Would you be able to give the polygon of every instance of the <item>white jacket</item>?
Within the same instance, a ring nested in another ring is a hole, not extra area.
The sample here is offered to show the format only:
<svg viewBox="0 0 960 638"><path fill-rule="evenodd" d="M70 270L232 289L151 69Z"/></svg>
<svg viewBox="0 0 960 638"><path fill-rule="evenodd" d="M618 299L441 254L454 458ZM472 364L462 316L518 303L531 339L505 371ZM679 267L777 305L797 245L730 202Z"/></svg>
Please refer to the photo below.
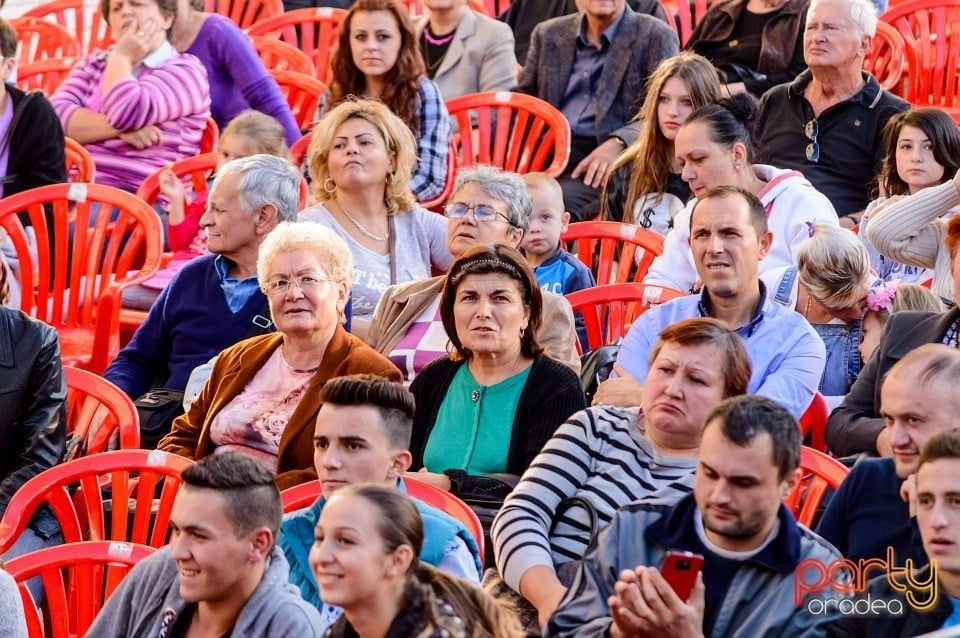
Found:
<svg viewBox="0 0 960 638"><path fill-rule="evenodd" d="M813 224L820 222L839 224L833 204L798 171L778 169L767 165L754 164L752 169L759 178L769 183L757 194L767 212L769 230L773 233L772 245L766 256L760 263L760 272L796 263L796 252L800 245L812 235ZM694 197L674 219L673 229L665 237L663 253L655 259L643 283L673 288L682 291L692 290L699 278L688 242L691 212L697 201Z"/></svg>

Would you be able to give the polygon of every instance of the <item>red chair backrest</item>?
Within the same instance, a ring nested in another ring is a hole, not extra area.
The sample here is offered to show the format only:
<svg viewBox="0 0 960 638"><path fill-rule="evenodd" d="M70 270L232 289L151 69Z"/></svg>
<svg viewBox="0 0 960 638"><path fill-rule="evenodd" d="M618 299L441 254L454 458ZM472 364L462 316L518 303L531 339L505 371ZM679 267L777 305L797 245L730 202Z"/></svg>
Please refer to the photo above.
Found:
<svg viewBox="0 0 960 638"><path fill-rule="evenodd" d="M895 27L903 37L907 78L905 99L915 106L936 106L949 109L957 107L960 59L960 0L912 0L890 8L881 16L881 20Z"/></svg>
<svg viewBox="0 0 960 638"><path fill-rule="evenodd" d="M565 296L575 312L582 312L588 343L588 349L592 350L602 345L616 342L625 335L636 318L651 307L684 295L682 292L668 288L647 285L640 283L617 283L619 284L602 285L569 293ZM578 339L577 349L582 350Z"/></svg>
<svg viewBox="0 0 960 638"><path fill-rule="evenodd" d="M316 76L316 69L310 57L295 47L283 41L265 36L251 35L249 37L254 48L257 52L261 61L266 69L295 71L312 76Z"/></svg>
<svg viewBox="0 0 960 638"><path fill-rule="evenodd" d="M694 29L703 18L712 3L708 0L695 0L691 2L687 0L660 0L668 19L668 23L678 36L681 47L687 44Z"/></svg>
<svg viewBox="0 0 960 638"><path fill-rule="evenodd" d="M87 3L82 0L55 0L40 5L23 13L25 17L43 18L67 28L81 45L84 56L96 48L105 50L113 43L114 39L107 22L103 17L99 7L99 3L93 3L94 7L92 12L87 11Z"/></svg>
<svg viewBox="0 0 960 638"><path fill-rule="evenodd" d="M5 198L0 223L9 236L19 262L18 278L22 289L20 309L54 326L61 335L61 356L65 362L73 362L96 373L101 373L118 350L120 297L123 289L146 280L159 270L162 252L160 219L152 208L134 195L109 186L81 183L42 186ZM111 222L111 210L117 218Z"/></svg>
<svg viewBox="0 0 960 638"><path fill-rule="evenodd" d="M422 501L444 512L464 524L477 543L480 553L481 565L484 561L484 546L482 526L477 516L469 506L457 497L434 486L419 480L404 477L407 493L412 497ZM319 481L311 481L281 491L284 514L311 506L323 492Z"/></svg>
<svg viewBox="0 0 960 638"><path fill-rule="evenodd" d="M65 638L85 635L105 602L134 565L156 551L153 547L131 543L100 541L93 541L55 546L29 553L7 561L4 566L17 583L24 609L29 637ZM39 609L26 585L27 580L39 576L43 582L44 600ZM49 633L45 632L44 625L49 628Z"/></svg>
<svg viewBox="0 0 960 638"><path fill-rule="evenodd" d="M26 482L11 498L0 524L0 554L12 546L41 504L49 505L60 524L65 542L70 543L88 540L112 540L146 544L152 547L162 547L167 541L169 520L175 496L182 482L181 472L194 463L187 458L156 450L118 450L84 457L47 469Z"/></svg>
<svg viewBox="0 0 960 638"><path fill-rule="evenodd" d="M68 448L69 460L106 451L112 435L118 432L120 449L136 449L140 447L139 416L132 399L116 386L104 378L82 369L68 366L64 368L67 387L67 420Z"/></svg>
<svg viewBox="0 0 960 638"><path fill-rule="evenodd" d="M311 130L318 118L318 110L321 98L327 89L326 85L313 77L294 71L271 70L270 74L277 83L288 105L299 128L303 131Z"/></svg>
<svg viewBox="0 0 960 638"><path fill-rule="evenodd" d="M43 92L47 97L51 96L63 81L73 66L73 61L69 59L45 59L28 64L18 65L16 86L26 91L36 89Z"/></svg>
<svg viewBox="0 0 960 638"><path fill-rule="evenodd" d="M598 221L571 223L561 238L563 242L572 242L573 250L580 260L593 272L596 282L600 285L615 283L642 282L654 259L663 252L663 238L655 233L635 225L612 221Z"/></svg>
<svg viewBox="0 0 960 638"><path fill-rule="evenodd" d="M65 151L66 169L67 177L69 182L75 182L92 183L95 177L96 171L94 160L88 151L79 143L69 137L65 137Z"/></svg>
<svg viewBox="0 0 960 638"><path fill-rule="evenodd" d="M893 26L878 20L876 33L871 49L864 58L862 68L874 75L883 88L901 96L905 93L902 84L905 64L904 53L904 38Z"/></svg>
<svg viewBox="0 0 960 638"><path fill-rule="evenodd" d="M9 20L9 24L16 32L19 45L19 51L18 64L28 64L45 59L75 60L82 55L82 48L80 43L70 31L56 23L33 17L22 17Z"/></svg>
<svg viewBox="0 0 960 638"><path fill-rule="evenodd" d="M448 152L446 166L446 178L443 189L436 197L427 200L423 200L419 202L422 207L437 213L442 213L443 207L453 192L456 180L456 150L452 137Z"/></svg>
<svg viewBox="0 0 960 638"><path fill-rule="evenodd" d="M345 10L326 7L297 9L275 17L259 21L247 29L248 35L259 35L273 37L299 49L310 57L316 70L316 77L326 82L330 79L330 60L333 52L337 45L339 25L347 14Z"/></svg>
<svg viewBox="0 0 960 638"><path fill-rule="evenodd" d="M198 155L209 153L214 153L217 149L220 133L219 128L216 122L212 117L208 117L206 123L200 142Z"/></svg>
<svg viewBox="0 0 960 638"><path fill-rule="evenodd" d="M802 472L801 478L796 487L784 500L785 505L793 512L798 522L809 527L814 525L817 511L824 496L830 488L836 490L849 472L848 468L828 455L805 446L801 448L800 467Z"/></svg>
<svg viewBox="0 0 960 638"><path fill-rule="evenodd" d="M801 432L804 437L810 434L810 446L819 452L830 453L825 440L826 425L831 411L828 403L824 395L818 391L814 396L809 406L799 420Z"/></svg>
<svg viewBox="0 0 960 638"><path fill-rule="evenodd" d="M205 0L205 11L211 13L218 13L227 17L243 30L259 21L275 17L281 15L284 10L282 0Z"/></svg>
<svg viewBox="0 0 960 638"><path fill-rule="evenodd" d="M556 178L565 170L570 154L570 125L561 112L548 103L533 96L508 92L486 92L466 95L446 101L448 113L457 124L457 133L453 136L458 167L486 164L517 173L544 172Z"/></svg>
<svg viewBox="0 0 960 638"><path fill-rule="evenodd" d="M303 167L309 160L307 156L309 146L312 140L312 132L307 132L289 148L289 154L291 162L299 169Z"/></svg>

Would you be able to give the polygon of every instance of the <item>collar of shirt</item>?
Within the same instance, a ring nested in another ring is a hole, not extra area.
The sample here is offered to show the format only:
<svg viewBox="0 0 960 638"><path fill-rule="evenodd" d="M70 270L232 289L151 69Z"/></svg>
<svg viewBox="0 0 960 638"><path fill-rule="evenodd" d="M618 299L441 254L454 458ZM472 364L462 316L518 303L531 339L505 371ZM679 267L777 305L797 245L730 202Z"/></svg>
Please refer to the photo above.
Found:
<svg viewBox="0 0 960 638"><path fill-rule="evenodd" d="M858 92L840 103L854 101L869 109L873 109L878 103L883 95L883 89L870 73L861 73L865 83ZM787 84L788 97L803 97L804 91L813 78L812 70L806 69L791 82Z"/></svg>
<svg viewBox="0 0 960 638"><path fill-rule="evenodd" d="M739 334L745 332L746 337L751 336L764 318L766 298L766 288L763 281L758 280L760 295L760 301L753 311L751 319L745 324L733 330ZM701 317L712 317L710 310L711 305L708 290L704 287L701 291L698 306L698 310Z"/></svg>
<svg viewBox="0 0 960 638"><path fill-rule="evenodd" d="M177 51L168 40L164 40L160 46L145 57L141 61L137 66L137 71L144 67L154 69L158 68L168 60L178 55Z"/></svg>
<svg viewBox="0 0 960 638"><path fill-rule="evenodd" d="M605 50L607 46L611 43L626 12L626 8L609 27L602 32L600 39L600 50ZM594 47L587 36L587 18L585 15L581 17L581 21L577 37L577 43L579 47Z"/></svg>
<svg viewBox="0 0 960 638"><path fill-rule="evenodd" d="M218 255L214 262L220 285L225 297L228 306L233 313L239 312L256 293L259 289L259 284L256 274L250 276L241 281L228 275L230 263L223 255Z"/></svg>

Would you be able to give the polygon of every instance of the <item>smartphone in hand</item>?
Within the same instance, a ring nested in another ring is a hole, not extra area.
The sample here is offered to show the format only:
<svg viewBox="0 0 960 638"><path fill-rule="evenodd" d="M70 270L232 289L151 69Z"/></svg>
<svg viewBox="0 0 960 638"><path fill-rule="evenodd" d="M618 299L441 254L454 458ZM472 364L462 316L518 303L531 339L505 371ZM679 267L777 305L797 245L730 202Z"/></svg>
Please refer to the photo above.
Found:
<svg viewBox="0 0 960 638"><path fill-rule="evenodd" d="M697 574L701 571L704 560L703 556L691 552L669 551L666 556L660 571L664 579L669 583L676 594L682 601L687 602L696 581Z"/></svg>

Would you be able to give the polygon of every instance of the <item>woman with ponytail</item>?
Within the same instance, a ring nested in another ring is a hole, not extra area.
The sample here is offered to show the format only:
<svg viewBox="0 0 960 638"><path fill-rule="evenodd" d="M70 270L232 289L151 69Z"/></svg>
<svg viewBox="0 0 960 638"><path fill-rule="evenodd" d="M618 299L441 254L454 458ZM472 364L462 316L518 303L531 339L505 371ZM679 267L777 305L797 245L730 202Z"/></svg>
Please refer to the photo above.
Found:
<svg viewBox="0 0 960 638"><path fill-rule="evenodd" d="M500 607L495 600L465 581L454 579L418 560L423 537L422 520L410 497L397 490L372 484L357 484L339 489L325 505L316 528L315 541L310 553L310 562L324 602L342 607L343 615L326 632L327 637L392 638L473 637L520 638L523 634L512 613Z"/></svg>

